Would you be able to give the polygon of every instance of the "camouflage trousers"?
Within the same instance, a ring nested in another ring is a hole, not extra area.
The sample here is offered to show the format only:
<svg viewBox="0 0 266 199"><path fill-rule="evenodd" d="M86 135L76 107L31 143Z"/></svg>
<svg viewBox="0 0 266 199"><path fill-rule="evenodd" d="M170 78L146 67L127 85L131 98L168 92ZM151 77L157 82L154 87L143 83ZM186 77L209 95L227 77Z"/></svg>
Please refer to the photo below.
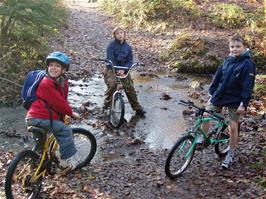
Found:
<svg viewBox="0 0 266 199"><path fill-rule="evenodd" d="M106 86L107 84L107 89L105 93L106 99L105 97L104 105L109 107L111 103L113 93L116 91L117 87L117 79L113 71L108 69L105 69L104 74L104 79ZM136 92L135 90L133 81L130 75L130 73L127 78L121 80L123 87L129 102L133 110L137 110L140 109L140 105L138 101Z"/></svg>

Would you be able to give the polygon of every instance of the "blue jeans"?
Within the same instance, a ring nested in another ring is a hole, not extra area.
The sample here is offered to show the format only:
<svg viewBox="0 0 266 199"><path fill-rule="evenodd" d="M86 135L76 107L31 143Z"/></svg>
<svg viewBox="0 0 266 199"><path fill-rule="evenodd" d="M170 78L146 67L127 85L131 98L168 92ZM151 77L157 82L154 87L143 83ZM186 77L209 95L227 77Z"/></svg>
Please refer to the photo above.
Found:
<svg viewBox="0 0 266 199"><path fill-rule="evenodd" d="M74 155L77 151L74 144L72 129L66 125L61 121L55 120L53 120L53 129L52 131L59 145L59 150L61 155L61 159L66 159ZM46 131L49 131L51 127L50 126L50 120L41 119L35 118L27 118L26 121L27 126L34 126L42 128Z"/></svg>

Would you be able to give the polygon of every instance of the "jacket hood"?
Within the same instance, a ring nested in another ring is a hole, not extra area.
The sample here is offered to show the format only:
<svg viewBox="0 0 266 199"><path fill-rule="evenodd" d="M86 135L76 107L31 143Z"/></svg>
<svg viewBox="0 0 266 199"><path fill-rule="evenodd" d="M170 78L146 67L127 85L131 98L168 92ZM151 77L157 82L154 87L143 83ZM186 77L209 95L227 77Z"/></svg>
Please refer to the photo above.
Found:
<svg viewBox="0 0 266 199"><path fill-rule="evenodd" d="M121 41L115 38L114 41L116 43L120 45L126 43L126 40L124 40L121 44Z"/></svg>
<svg viewBox="0 0 266 199"><path fill-rule="evenodd" d="M234 62L240 61L246 59L250 59L251 57L251 53L250 49L247 48L240 56L241 57L236 57L230 54L229 55L229 60L233 61Z"/></svg>

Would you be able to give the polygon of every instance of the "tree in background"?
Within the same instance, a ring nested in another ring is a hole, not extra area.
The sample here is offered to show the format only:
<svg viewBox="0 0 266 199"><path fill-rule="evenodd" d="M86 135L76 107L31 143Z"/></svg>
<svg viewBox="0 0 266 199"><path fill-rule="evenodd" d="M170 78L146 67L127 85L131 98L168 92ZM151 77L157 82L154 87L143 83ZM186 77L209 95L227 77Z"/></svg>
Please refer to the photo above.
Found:
<svg viewBox="0 0 266 199"><path fill-rule="evenodd" d="M48 37L58 33L58 28L65 23L66 15L66 11L60 0L4 0L0 2L0 73L0 77L4 77L12 80L16 79L16 82L21 82L24 77L25 72L37 64L40 59L41 61L48 50ZM5 89L1 88L1 93Z"/></svg>

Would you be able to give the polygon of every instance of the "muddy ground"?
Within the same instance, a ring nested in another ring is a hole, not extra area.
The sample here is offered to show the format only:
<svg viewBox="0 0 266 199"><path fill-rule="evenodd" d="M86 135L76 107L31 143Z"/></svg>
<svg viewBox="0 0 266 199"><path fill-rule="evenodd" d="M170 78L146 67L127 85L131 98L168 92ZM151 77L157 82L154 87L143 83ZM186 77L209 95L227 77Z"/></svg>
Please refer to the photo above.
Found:
<svg viewBox="0 0 266 199"><path fill-rule="evenodd" d="M59 199L68 198L135 198L142 199L183 198L265 198L266 190L258 183L264 180L266 175L265 167L255 167L260 162L265 163L265 155L262 154L265 149L265 126L266 122L265 115L252 116L245 116L240 135L240 141L235 162L231 169L225 171L220 169L221 160L215 155L213 146L202 152L198 150L190 166L183 176L174 181L167 178L164 172L164 166L169 149L161 148L152 149L145 142L145 134L136 138L135 129L137 123L146 119L135 118L129 123L125 124L118 130L112 129L106 122L104 115L100 114L100 109L88 110L88 117L92 118L92 132L97 132L96 136L98 144L98 148L96 156L90 165L67 176L59 176L47 177L40 198L55 198ZM76 80L89 78L95 74L101 74L103 67L89 60L93 57L104 57L106 46L111 38L111 31L115 24L110 17L101 12L97 4L69 4L70 14L68 26L63 29L61 38L51 42L52 50L63 50L72 56L73 61L71 78ZM1 171L0 176L0 197L4 198L3 190L5 171L13 155L12 150L1 149L0 160ZM149 63L150 57L154 57L151 52L135 47L135 59L148 63L147 71L159 70L155 61ZM14 136L24 121L19 121L2 124L5 128L0 135L13 132ZM149 35L129 31L129 42L132 37L132 46L137 46L136 41L140 41L144 37L153 40ZM25 113L20 109L19 113L23 115ZM1 108L1 115L6 113Z"/></svg>

